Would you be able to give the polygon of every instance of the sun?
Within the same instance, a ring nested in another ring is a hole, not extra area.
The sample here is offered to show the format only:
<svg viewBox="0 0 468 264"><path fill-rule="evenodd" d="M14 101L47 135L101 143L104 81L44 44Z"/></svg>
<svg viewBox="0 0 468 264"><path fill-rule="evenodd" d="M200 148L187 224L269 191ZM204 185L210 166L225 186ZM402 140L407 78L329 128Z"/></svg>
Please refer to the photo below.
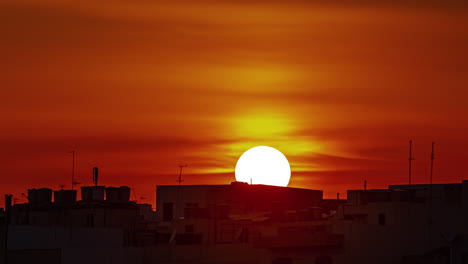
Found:
<svg viewBox="0 0 468 264"><path fill-rule="evenodd" d="M281 152L274 148L266 146L258 146L248 150L243 153L237 162L235 172L236 181L254 184L260 184L286 187L290 181L291 173L290 166L288 160Z"/></svg>

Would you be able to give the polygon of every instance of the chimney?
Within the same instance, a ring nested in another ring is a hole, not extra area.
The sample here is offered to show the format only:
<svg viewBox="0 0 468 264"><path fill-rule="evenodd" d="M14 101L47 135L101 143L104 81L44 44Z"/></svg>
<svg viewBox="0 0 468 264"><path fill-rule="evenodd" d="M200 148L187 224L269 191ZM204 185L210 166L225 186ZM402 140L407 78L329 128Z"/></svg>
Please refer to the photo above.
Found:
<svg viewBox="0 0 468 264"><path fill-rule="evenodd" d="M5 197L5 208L6 218L6 222L8 225L10 218L12 203L12 195L10 194L6 194Z"/></svg>

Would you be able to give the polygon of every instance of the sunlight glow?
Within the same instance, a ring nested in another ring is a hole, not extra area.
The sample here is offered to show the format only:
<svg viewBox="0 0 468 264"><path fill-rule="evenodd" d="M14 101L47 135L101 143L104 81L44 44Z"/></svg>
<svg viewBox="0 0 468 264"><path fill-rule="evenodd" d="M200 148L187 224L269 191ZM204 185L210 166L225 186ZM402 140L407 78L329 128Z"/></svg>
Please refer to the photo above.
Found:
<svg viewBox="0 0 468 264"><path fill-rule="evenodd" d="M291 171L289 163L286 157L279 151L274 148L266 146L258 146L248 150L242 154L237 163L235 171L236 180L240 182L245 182L255 184L260 184L286 187L288 185L291 175Z"/></svg>

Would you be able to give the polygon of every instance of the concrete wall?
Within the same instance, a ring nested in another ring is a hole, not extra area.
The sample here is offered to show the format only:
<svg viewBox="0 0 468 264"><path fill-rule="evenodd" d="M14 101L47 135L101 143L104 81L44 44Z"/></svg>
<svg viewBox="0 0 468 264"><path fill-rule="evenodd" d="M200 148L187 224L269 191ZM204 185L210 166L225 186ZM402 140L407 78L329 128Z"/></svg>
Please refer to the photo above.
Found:
<svg viewBox="0 0 468 264"><path fill-rule="evenodd" d="M162 221L163 209L163 203L173 203L173 218L179 218L184 216L184 209L187 203L197 203L199 208L206 208L208 205L208 196L209 194L207 185L186 185L182 186L157 186L156 196L156 208L158 212L158 216ZM225 186L227 190L228 185Z"/></svg>
<svg viewBox="0 0 468 264"><path fill-rule="evenodd" d="M412 197L409 203L407 200L370 202L360 203L360 195L366 191L353 191L347 204L341 207L336 217L335 232L344 233L346 238L346 247L345 259L354 263L398 263L405 255L423 255L432 250L449 246L444 236L451 235L459 237L467 236L468 206L467 182L462 184L439 184L432 186L432 194L430 185L415 185L410 187L406 185L390 186L391 191L402 190ZM453 250L456 263L461 263L461 254L467 252L454 245ZM385 225L379 224L379 215L385 215ZM379 194L391 194L386 190L380 190ZM373 192L373 189L366 192Z"/></svg>
<svg viewBox="0 0 468 264"><path fill-rule="evenodd" d="M61 257L61 249L24 249L20 250L8 250L8 257L7 264L23 264L40 263L55 264L59 264L63 263Z"/></svg>
<svg viewBox="0 0 468 264"><path fill-rule="evenodd" d="M13 215L13 224L43 225L58 225L67 226L90 227L109 227L130 228L135 225L136 218L139 212L139 208L135 206L128 208L113 208L86 206L78 208L65 208L60 210L56 209L35 209L16 211ZM89 219L92 214L92 221Z"/></svg>
<svg viewBox="0 0 468 264"><path fill-rule="evenodd" d="M322 200L323 192L319 190L312 190L295 188L258 185L250 185L243 183L234 183L230 185L183 185L157 186L157 212L161 221L164 214L164 203L173 203L173 218L179 219L184 217L184 209L190 205L196 204L197 208L207 208L219 205L227 206L229 214L247 214L255 212L271 212L275 210L287 210L306 209L309 207L317 206Z"/></svg>
<svg viewBox="0 0 468 264"><path fill-rule="evenodd" d="M256 249L246 245L238 245L229 244L225 245L195 246L176 246L171 249L171 254L169 262L160 262L163 263L208 263L231 264L245 264L268 263L264 261L267 259L268 253L266 250Z"/></svg>
<svg viewBox="0 0 468 264"><path fill-rule="evenodd" d="M64 264L144 264L144 248L139 248L126 247L124 248L63 248L62 250L61 263ZM157 263L155 258L154 261L146 263Z"/></svg>
<svg viewBox="0 0 468 264"><path fill-rule="evenodd" d="M6 228L5 224L0 222L0 264L4 264L5 260L5 244Z"/></svg>
<svg viewBox="0 0 468 264"><path fill-rule="evenodd" d="M118 229L92 228L71 228L51 226L18 226L12 225L9 228L8 243L8 248L13 250L22 249L50 249L70 247L73 248L107 248L122 247L123 243L123 239L122 230Z"/></svg>

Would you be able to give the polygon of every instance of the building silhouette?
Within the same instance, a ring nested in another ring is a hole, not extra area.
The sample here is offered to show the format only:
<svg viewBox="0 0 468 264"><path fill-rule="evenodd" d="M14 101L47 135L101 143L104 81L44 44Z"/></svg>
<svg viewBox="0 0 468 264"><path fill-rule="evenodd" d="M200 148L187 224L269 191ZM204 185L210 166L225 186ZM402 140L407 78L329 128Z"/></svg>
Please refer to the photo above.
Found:
<svg viewBox="0 0 468 264"><path fill-rule="evenodd" d="M468 180L460 183L421 185L390 185L387 189L367 190L348 190L347 199L323 199L323 191L249 184L236 182L228 185L169 185L156 187L156 211L152 211L150 204L139 204L130 200L130 187L85 186L81 188L81 200L77 199L78 190L29 189L27 203L11 205L11 195L6 200L5 210L0 210L1 263L61 263L65 264L84 263L135 263L139 264L160 263L312 263L316 264L345 263L400 263L404 264L429 263L468 263Z"/></svg>

